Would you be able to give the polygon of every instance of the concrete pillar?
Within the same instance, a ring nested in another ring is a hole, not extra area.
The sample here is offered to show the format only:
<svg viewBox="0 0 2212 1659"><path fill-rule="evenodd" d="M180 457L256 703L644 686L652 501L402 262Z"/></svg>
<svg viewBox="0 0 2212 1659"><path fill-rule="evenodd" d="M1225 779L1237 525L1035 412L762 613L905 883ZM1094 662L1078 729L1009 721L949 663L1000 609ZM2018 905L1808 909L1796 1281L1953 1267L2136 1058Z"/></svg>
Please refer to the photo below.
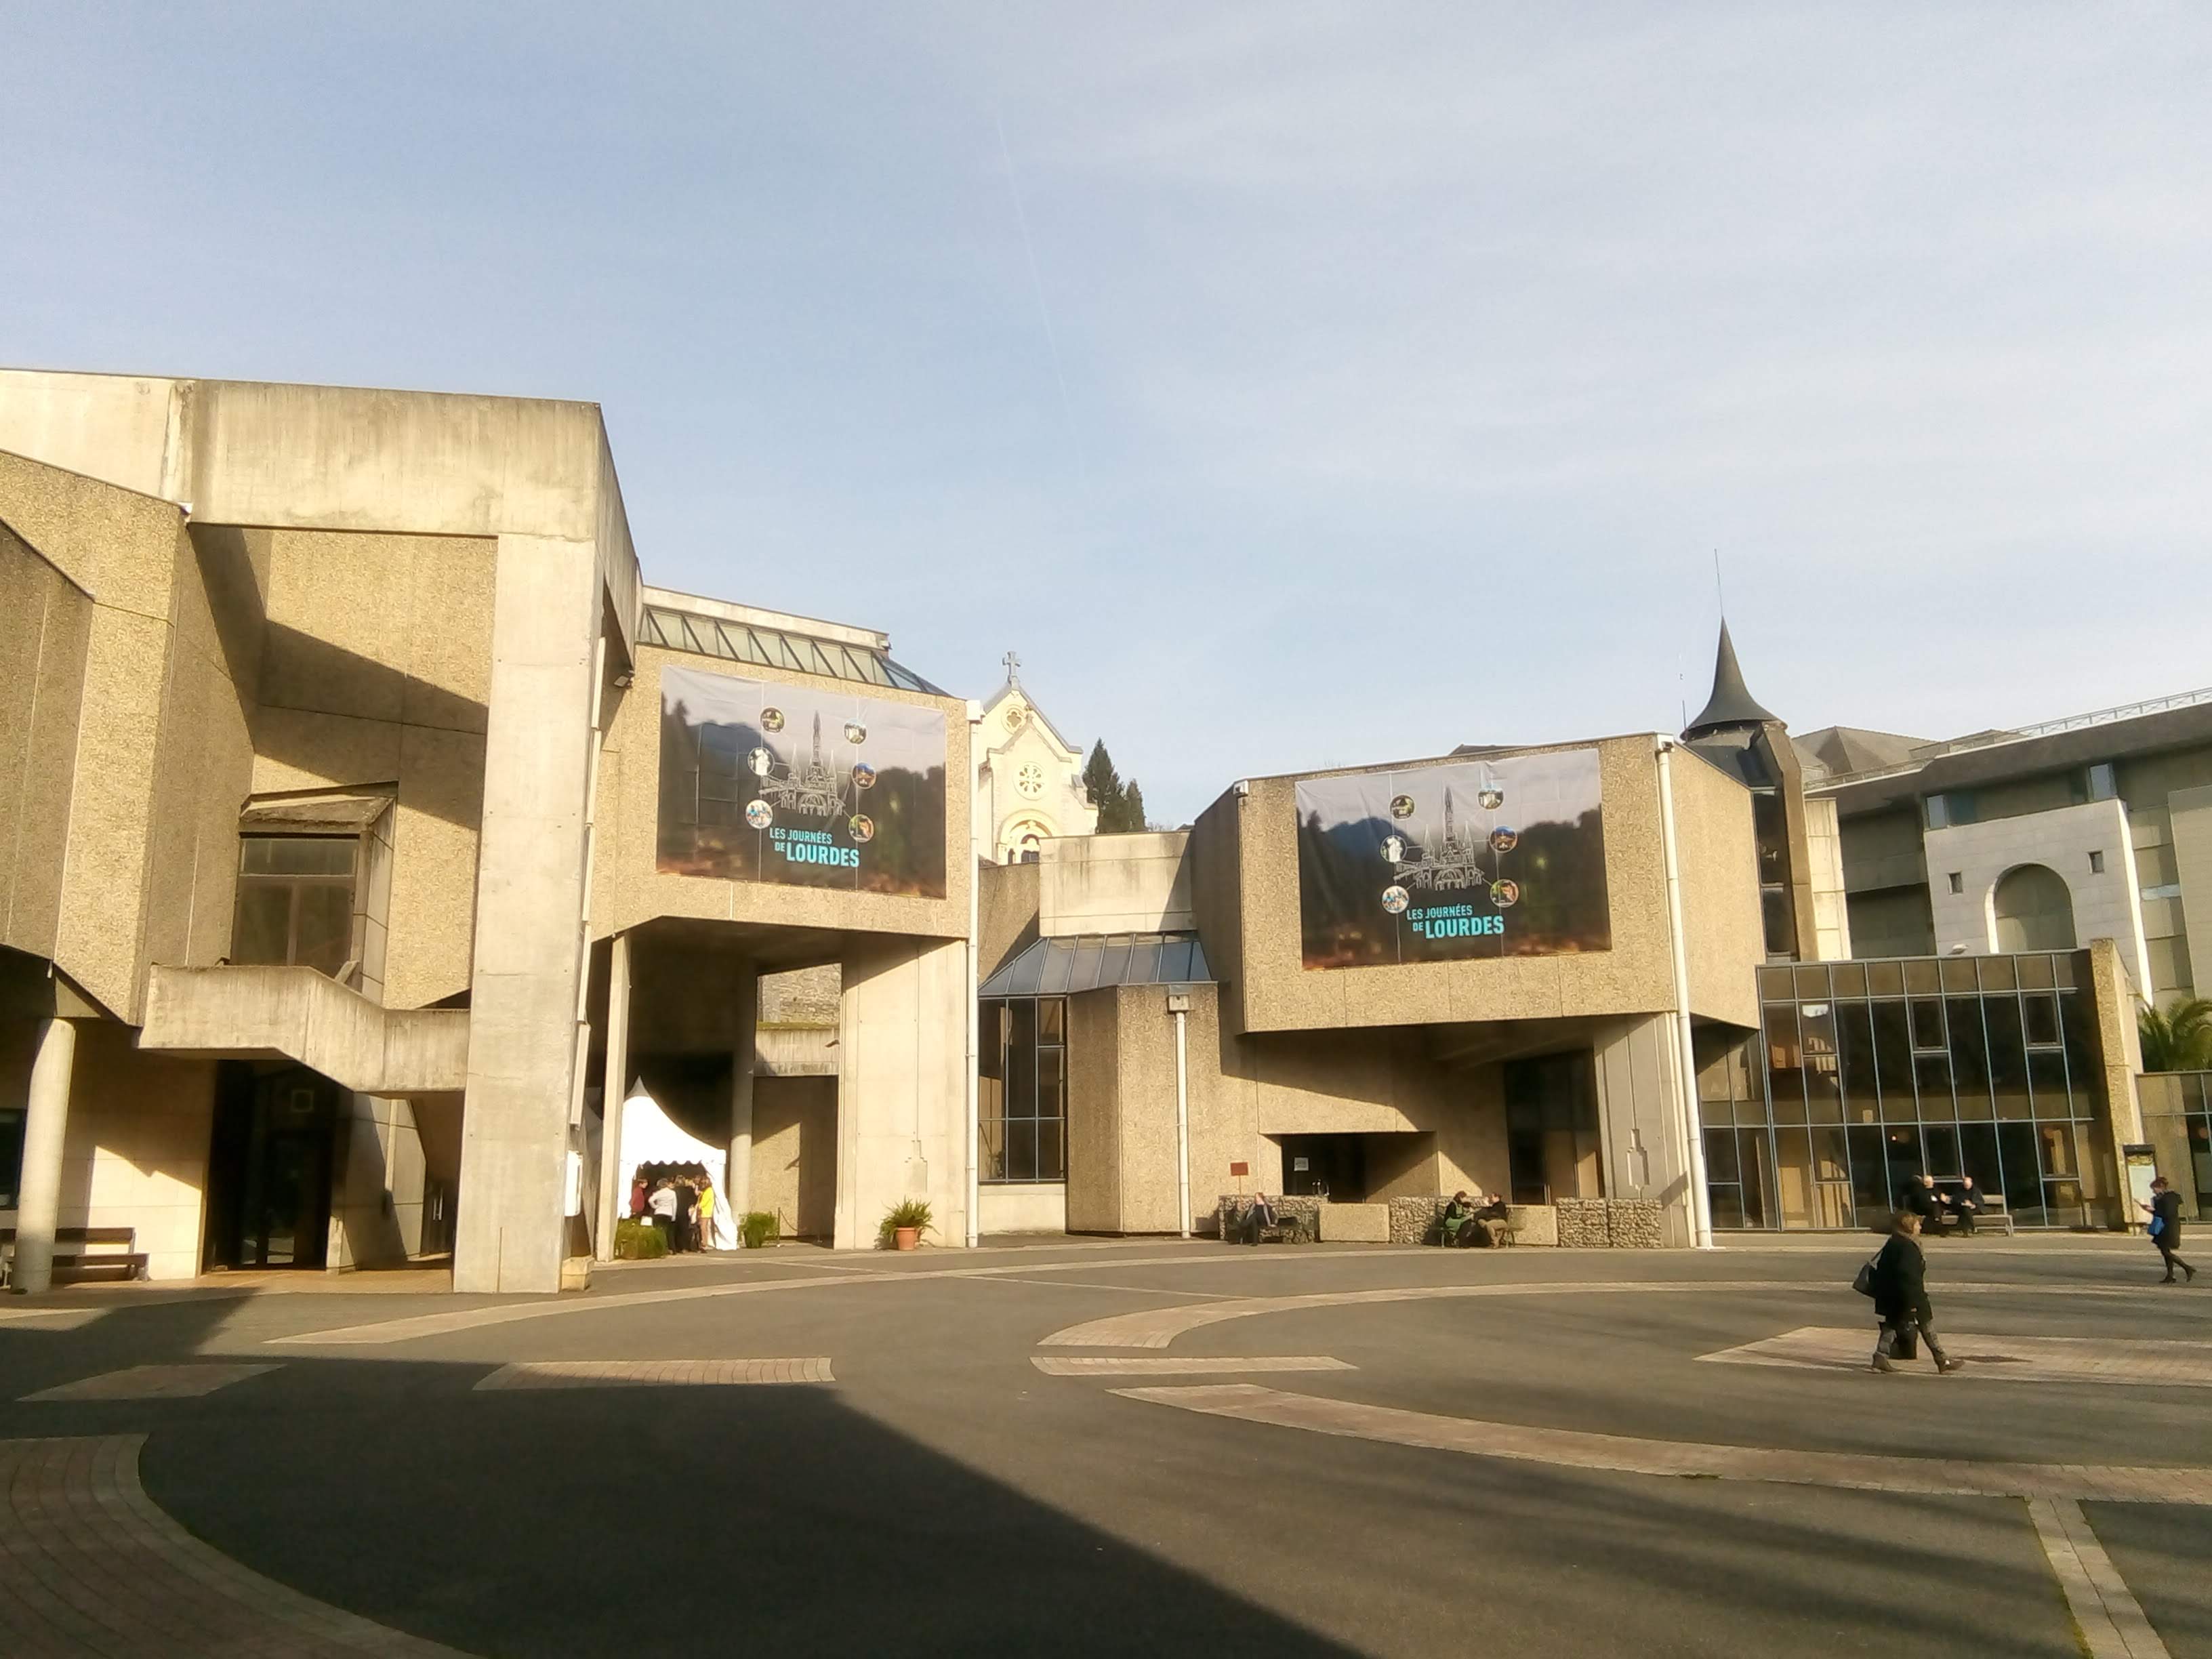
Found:
<svg viewBox="0 0 2212 1659"><path fill-rule="evenodd" d="M837 1188L834 1243L840 1249L871 1247L885 1209L907 1196L926 1198L934 1215L926 1242L934 1246L963 1244L965 1238L965 941L885 936L854 945L844 959L840 1027Z"/></svg>
<svg viewBox="0 0 2212 1659"><path fill-rule="evenodd" d="M601 585L592 542L504 534L498 540L471 981L470 1053L464 1113L453 1286L458 1292L556 1292L561 1286L566 1231L566 1178L588 879L587 820Z"/></svg>
<svg viewBox="0 0 2212 1659"><path fill-rule="evenodd" d="M614 1260L614 1240L617 1219L625 1213L629 1194L617 1188L621 1179L621 1141L628 1085L630 998L629 936L619 932L611 940L608 998L603 1069L603 1118L599 1170L599 1194L594 1234L594 1258L606 1262Z"/></svg>
<svg viewBox="0 0 2212 1659"><path fill-rule="evenodd" d="M753 1139L754 1087L758 1005L758 969L749 962L740 968L737 989L732 1056L732 1088L725 1199L734 1224L741 1226L743 1215L751 1207L751 1170Z"/></svg>
<svg viewBox="0 0 2212 1659"><path fill-rule="evenodd" d="M35 1048L24 1130L16 1234L11 1281L14 1289L23 1293L49 1289L59 1210L64 1155L76 1035L73 1022L56 1017L41 1021Z"/></svg>

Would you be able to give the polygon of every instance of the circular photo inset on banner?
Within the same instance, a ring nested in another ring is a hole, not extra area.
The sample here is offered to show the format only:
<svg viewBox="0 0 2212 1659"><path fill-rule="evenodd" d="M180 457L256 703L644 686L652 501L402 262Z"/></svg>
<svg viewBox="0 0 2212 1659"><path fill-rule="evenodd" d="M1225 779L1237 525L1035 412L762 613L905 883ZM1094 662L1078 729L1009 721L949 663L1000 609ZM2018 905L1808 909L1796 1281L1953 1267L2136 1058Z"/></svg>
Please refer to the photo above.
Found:
<svg viewBox="0 0 2212 1659"><path fill-rule="evenodd" d="M769 804L763 800L756 799L746 807L744 815L748 823L757 830L763 830L770 826L774 820L774 813Z"/></svg>
<svg viewBox="0 0 2212 1659"><path fill-rule="evenodd" d="M1483 810L1495 811L1503 806L1505 798L1504 790L1495 786L1482 787L1478 793L1478 800Z"/></svg>
<svg viewBox="0 0 2212 1659"><path fill-rule="evenodd" d="M1409 902L1409 895L1404 887L1394 884L1385 889L1382 896L1382 903L1384 909L1394 915L1401 914L1406 910Z"/></svg>
<svg viewBox="0 0 2212 1659"><path fill-rule="evenodd" d="M763 730L769 732L781 732L785 727L785 716L780 708L770 707L763 709L761 722Z"/></svg>
<svg viewBox="0 0 2212 1659"><path fill-rule="evenodd" d="M844 732L847 741L856 745L865 743L867 736L866 726L858 720L846 722Z"/></svg>
<svg viewBox="0 0 2212 1659"><path fill-rule="evenodd" d="M851 775L853 781L858 788L865 790L872 787L876 780L875 769L866 763L857 763L853 767Z"/></svg>
<svg viewBox="0 0 2212 1659"><path fill-rule="evenodd" d="M1387 860L1395 864L1403 861L1407 845L1403 837L1395 835L1385 837L1381 845L1382 856Z"/></svg>
<svg viewBox="0 0 2212 1659"><path fill-rule="evenodd" d="M1500 854L1510 851L1516 846L1519 839L1517 830L1509 827L1501 827L1492 831L1488 838L1488 844L1492 850Z"/></svg>
<svg viewBox="0 0 2212 1659"><path fill-rule="evenodd" d="M1390 812L1394 817L1401 819L1411 817L1414 811L1414 801L1409 794L1399 794L1393 797L1389 805Z"/></svg>
<svg viewBox="0 0 2212 1659"><path fill-rule="evenodd" d="M767 777L773 768L774 759L772 752L763 746L753 748L747 756L747 763L750 770L757 776Z"/></svg>
<svg viewBox="0 0 2212 1659"><path fill-rule="evenodd" d="M1510 907L1517 902L1520 896L1518 884L1510 879L1502 879L1492 884L1490 889L1490 896L1494 904L1502 908Z"/></svg>
<svg viewBox="0 0 2212 1659"><path fill-rule="evenodd" d="M875 832L875 828L871 818L864 815L854 815L848 820L848 830L854 841L857 843L864 844L871 841Z"/></svg>

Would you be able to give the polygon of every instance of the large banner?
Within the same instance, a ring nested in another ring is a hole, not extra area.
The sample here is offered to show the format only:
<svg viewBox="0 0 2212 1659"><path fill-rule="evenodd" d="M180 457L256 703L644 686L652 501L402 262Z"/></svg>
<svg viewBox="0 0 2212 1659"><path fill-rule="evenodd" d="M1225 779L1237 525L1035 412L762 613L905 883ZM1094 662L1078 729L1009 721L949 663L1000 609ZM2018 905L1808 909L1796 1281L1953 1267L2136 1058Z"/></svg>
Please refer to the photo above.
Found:
<svg viewBox="0 0 2212 1659"><path fill-rule="evenodd" d="M947 725L943 712L845 692L768 683L679 668L662 670L657 868L671 873L938 898L945 896Z"/></svg>
<svg viewBox="0 0 2212 1659"><path fill-rule="evenodd" d="M1605 951L1611 945L1598 753L1583 749L1426 767L1309 779L1295 785L1303 959L1307 969Z"/></svg>

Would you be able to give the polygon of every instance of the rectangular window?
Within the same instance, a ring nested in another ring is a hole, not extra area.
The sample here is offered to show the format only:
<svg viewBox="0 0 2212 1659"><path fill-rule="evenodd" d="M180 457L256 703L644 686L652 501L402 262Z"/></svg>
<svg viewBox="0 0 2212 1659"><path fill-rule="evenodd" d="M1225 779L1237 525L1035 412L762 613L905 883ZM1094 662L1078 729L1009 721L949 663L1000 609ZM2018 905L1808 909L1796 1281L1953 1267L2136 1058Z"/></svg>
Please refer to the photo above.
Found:
<svg viewBox="0 0 2212 1659"><path fill-rule="evenodd" d="M1022 997L988 1000L981 1004L978 1103L979 1179L986 1182L1060 1182L1066 1179L1066 1006L1065 998Z"/></svg>
<svg viewBox="0 0 2212 1659"><path fill-rule="evenodd" d="M2103 800L2117 798L2116 770L2112 763L2104 763L2090 765L2087 773L2087 794L2090 800Z"/></svg>
<svg viewBox="0 0 2212 1659"><path fill-rule="evenodd" d="M2105 870L2105 855L2102 850L2091 850L2088 854L2089 864L2092 872L2101 874Z"/></svg>
<svg viewBox="0 0 2212 1659"><path fill-rule="evenodd" d="M25 1112L20 1109L0 1110L0 1209L14 1209L18 1206Z"/></svg>
<svg viewBox="0 0 2212 1659"><path fill-rule="evenodd" d="M336 977L349 958L360 840L352 836L243 836L241 841L230 960L242 965L305 965Z"/></svg>
<svg viewBox="0 0 2212 1659"><path fill-rule="evenodd" d="M1954 895L1963 894L1963 876L1961 872L1951 872L1948 878L1949 892Z"/></svg>

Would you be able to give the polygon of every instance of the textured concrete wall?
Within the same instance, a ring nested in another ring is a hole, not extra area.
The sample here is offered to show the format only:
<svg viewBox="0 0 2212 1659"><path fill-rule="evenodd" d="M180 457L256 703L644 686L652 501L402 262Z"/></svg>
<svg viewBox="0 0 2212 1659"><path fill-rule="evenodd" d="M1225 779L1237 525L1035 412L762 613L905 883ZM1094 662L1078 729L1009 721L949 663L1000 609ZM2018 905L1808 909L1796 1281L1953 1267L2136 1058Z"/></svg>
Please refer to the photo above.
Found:
<svg viewBox="0 0 2212 1659"><path fill-rule="evenodd" d="M1192 928L1191 886L1186 831L1070 837L1049 842L1042 850L1039 863L1041 932L1046 938L1089 933L1176 932Z"/></svg>
<svg viewBox="0 0 2212 1659"><path fill-rule="evenodd" d="M830 1239L834 1230L836 1197L837 1085L836 1078L757 1078L754 1081L751 1209L777 1214L780 1231L785 1237Z"/></svg>
<svg viewBox="0 0 2212 1659"><path fill-rule="evenodd" d="M1675 796L1674 817L1690 1005L1693 1014L1754 1029L1759 1021L1755 969L1766 957L1750 791L1687 750L1677 749L1670 758L1669 772ZM1608 799L1608 852L1612 834ZM1662 1006L1672 1006L1671 992Z"/></svg>
<svg viewBox="0 0 2212 1659"><path fill-rule="evenodd" d="M0 944L51 960L55 951L61 911L71 779L75 768L83 678L94 607L90 597L0 522L0 616L13 619L0 633Z"/></svg>
<svg viewBox="0 0 2212 1659"><path fill-rule="evenodd" d="M290 531L232 532L269 574L264 653L254 726L254 789L258 793L396 783L384 1000L396 1006L422 1006L468 988L490 686L496 544L485 538Z"/></svg>
<svg viewBox="0 0 2212 1659"><path fill-rule="evenodd" d="M1594 1047L1595 1083L1605 1164L1605 1194L1609 1198L1654 1200L1661 1208L1662 1240L1669 1246L1687 1246L1693 1242L1675 1021L1670 1014L1620 1021L1602 1035Z"/></svg>
<svg viewBox="0 0 2212 1659"><path fill-rule="evenodd" d="M398 1264L421 1251L427 1165L410 1103L400 1098L356 1093L348 1095L337 1126L326 1266L340 1270Z"/></svg>
<svg viewBox="0 0 2212 1659"><path fill-rule="evenodd" d="M978 979L986 979L1040 936L1041 864L984 865L978 868Z"/></svg>
<svg viewBox="0 0 2212 1659"><path fill-rule="evenodd" d="M1066 1231L1066 1188L1064 1182L1020 1182L981 1184L978 1195L980 1234L1059 1234Z"/></svg>
<svg viewBox="0 0 2212 1659"><path fill-rule="evenodd" d="M1121 1232L1121 1186L1119 1000L1115 987L1080 994L1068 1000L1067 1180L1065 1209L1066 1230L1074 1232Z"/></svg>
<svg viewBox="0 0 2212 1659"><path fill-rule="evenodd" d="M601 769L592 909L594 938L631 928L659 915L964 940L968 932L969 885L975 875L969 857L968 817L971 780L965 702L875 686L847 688L872 699L934 708L945 714L947 730L945 898L939 899L660 873L657 869L660 728L659 672L666 665L822 690L830 681L647 646L640 650L635 684L622 698L605 738Z"/></svg>
<svg viewBox="0 0 2212 1659"><path fill-rule="evenodd" d="M89 1020L80 1023L63 1161L60 1227L131 1227L137 1249L149 1255L149 1276L157 1279L190 1279L199 1272L206 1167L212 1124L215 1067L212 1060L142 1054L131 1048L130 1029L111 1020ZM27 1089L35 1024L25 1020L0 1020L0 1099L22 1100ZM0 1209L0 1225L15 1225L15 1212Z"/></svg>
<svg viewBox="0 0 2212 1659"><path fill-rule="evenodd" d="M1293 777L1252 780L1248 800L1226 796L1200 820L1194 836L1194 896L1203 930L1213 902L1203 890L1213 875L1205 844L1226 826L1216 818L1235 813L1242 904L1237 931L1241 947L1243 1024L1256 1031L1650 1012L1672 1005L1672 981L1653 738L1629 737L1546 748L1595 748L1601 769L1613 948L1604 952L1308 971L1301 961Z"/></svg>
<svg viewBox="0 0 2212 1659"><path fill-rule="evenodd" d="M835 1242L841 1249L871 1246L885 1211L905 1197L925 1197L933 1206L935 1243L957 1243L966 1229L966 942L864 937L849 940L842 963L842 1013L840 1032L838 1199Z"/></svg>
<svg viewBox="0 0 2212 1659"><path fill-rule="evenodd" d="M230 966L192 969L157 966L151 971L140 1043L145 1050L211 1054L281 1054L298 1060L350 1090L396 1095L446 1091L462 1088L468 1069L471 1013L464 1010L388 1010L313 969L301 966Z"/></svg>
<svg viewBox="0 0 2212 1659"><path fill-rule="evenodd" d="M1825 961L1849 959L1852 956L1843 861L1843 847L1836 803L1832 798L1807 797L1804 803L1809 880L1814 913L1817 958Z"/></svg>
<svg viewBox="0 0 2212 1659"><path fill-rule="evenodd" d="M1924 843L1938 952L1947 954L1960 946L1971 955L1994 953L1998 948L1992 904L1996 884L2008 872L2036 863L2053 870L2065 883L2072 897L2075 939L2081 945L2100 937L2114 939L2132 985L2142 989L2149 986L2131 839L2124 805L2116 799L1928 831ZM2092 869L2091 854L2101 854L2103 871ZM1961 891L1951 892L1949 876L1959 874Z"/></svg>

